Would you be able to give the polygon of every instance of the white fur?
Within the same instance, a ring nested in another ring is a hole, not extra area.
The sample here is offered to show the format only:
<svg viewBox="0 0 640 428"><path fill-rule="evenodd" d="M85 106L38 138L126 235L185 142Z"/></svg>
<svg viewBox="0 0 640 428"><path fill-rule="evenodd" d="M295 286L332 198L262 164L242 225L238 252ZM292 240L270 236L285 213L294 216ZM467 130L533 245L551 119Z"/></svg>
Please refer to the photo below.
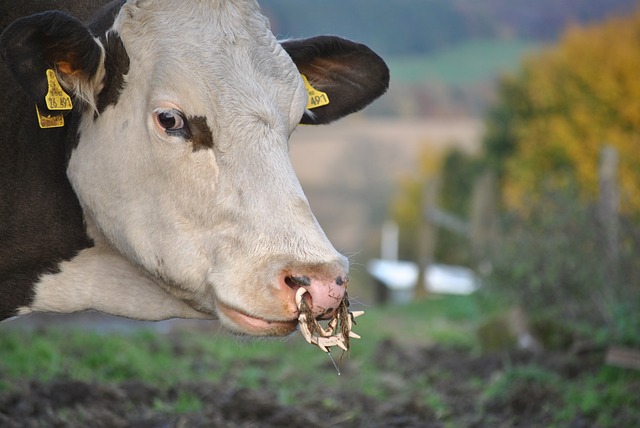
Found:
<svg viewBox="0 0 640 428"><path fill-rule="evenodd" d="M186 304L163 291L152 279L113 250L107 247L98 246L84 250L75 258L60 265L61 272L51 275L44 275L34 288L36 297L31 306L19 309L20 315L41 311L49 312L70 313L91 309L119 316L142 320L162 320L172 318L196 318L211 319L216 318L215 314L198 312Z"/></svg>

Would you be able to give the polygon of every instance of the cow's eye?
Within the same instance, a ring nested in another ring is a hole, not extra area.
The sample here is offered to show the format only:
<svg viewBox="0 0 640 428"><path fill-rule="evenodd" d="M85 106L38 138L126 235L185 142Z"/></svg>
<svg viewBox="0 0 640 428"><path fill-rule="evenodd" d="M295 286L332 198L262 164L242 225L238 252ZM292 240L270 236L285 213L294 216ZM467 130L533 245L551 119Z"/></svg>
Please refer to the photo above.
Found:
<svg viewBox="0 0 640 428"><path fill-rule="evenodd" d="M185 129L185 123L184 119L182 115L179 111L172 109L167 110L163 109L159 109L154 112L157 124L167 132L170 133L173 131L179 131Z"/></svg>

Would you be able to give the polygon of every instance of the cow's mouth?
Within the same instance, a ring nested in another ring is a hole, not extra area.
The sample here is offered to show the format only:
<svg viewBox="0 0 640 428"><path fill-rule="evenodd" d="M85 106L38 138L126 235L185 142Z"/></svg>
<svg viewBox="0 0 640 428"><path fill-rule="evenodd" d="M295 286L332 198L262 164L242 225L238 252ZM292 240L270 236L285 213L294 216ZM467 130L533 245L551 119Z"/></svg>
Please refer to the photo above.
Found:
<svg viewBox="0 0 640 428"><path fill-rule="evenodd" d="M258 336L285 336L295 331L298 324L298 319L284 320L270 320L257 317L248 314L240 310L218 302L217 306L221 320L225 321L227 326L237 333L248 334Z"/></svg>

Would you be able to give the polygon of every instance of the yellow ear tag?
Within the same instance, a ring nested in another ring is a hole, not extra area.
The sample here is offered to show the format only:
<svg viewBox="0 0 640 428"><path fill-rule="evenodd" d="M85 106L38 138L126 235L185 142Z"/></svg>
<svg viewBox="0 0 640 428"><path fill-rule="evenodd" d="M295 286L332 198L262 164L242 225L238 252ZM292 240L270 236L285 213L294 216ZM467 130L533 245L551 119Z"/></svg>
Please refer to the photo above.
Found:
<svg viewBox="0 0 640 428"><path fill-rule="evenodd" d="M45 100L48 110L58 110L67 111L72 109L72 102L71 98L63 89L59 83L53 69L47 69L46 73L48 85L48 91L45 97Z"/></svg>
<svg viewBox="0 0 640 428"><path fill-rule="evenodd" d="M329 104L329 98L327 94L312 87L305 75L301 74L303 80L308 94L308 103L306 108L310 110L316 108L324 106Z"/></svg>
<svg viewBox="0 0 640 428"><path fill-rule="evenodd" d="M64 125L64 118L62 114L52 115L45 115L41 114L36 104L36 109L38 120L39 126L43 129L63 127Z"/></svg>

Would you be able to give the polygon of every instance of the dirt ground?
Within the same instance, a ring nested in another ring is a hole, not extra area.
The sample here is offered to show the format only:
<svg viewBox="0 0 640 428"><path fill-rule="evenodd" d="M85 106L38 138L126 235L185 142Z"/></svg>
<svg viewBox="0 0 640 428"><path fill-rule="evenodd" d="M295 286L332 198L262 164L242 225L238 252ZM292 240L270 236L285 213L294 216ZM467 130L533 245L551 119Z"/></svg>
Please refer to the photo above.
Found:
<svg viewBox="0 0 640 428"><path fill-rule="evenodd" d="M505 353L474 355L467 351L438 347L408 347L390 340L380 343L374 362L390 391L397 391L390 400L379 400L355 390L330 391L319 385L312 387L296 406L283 405L278 399L278 390L235 388L233 378L217 384L202 382L181 383L164 390L136 380L118 384L94 384L71 380L57 380L47 383L28 381L9 392L0 393L0 427L15 428L38 427L226 427L437 427L445 426L466 427L543 427L548 425L551 409L558 405L558 397L554 389L538 382L517 384L502 397L487 400L483 393L505 366L540 365L568 382L586 372L597 370L603 360L600 352L590 352L585 355ZM176 412L175 407L158 404L173 402L186 393L197 398L203 403L196 410ZM434 402L402 393L417 390L409 385L420 378L438 399ZM575 428L595 426L588 417L576 417L569 426ZM343 368L343 376L349 376L349 361Z"/></svg>

